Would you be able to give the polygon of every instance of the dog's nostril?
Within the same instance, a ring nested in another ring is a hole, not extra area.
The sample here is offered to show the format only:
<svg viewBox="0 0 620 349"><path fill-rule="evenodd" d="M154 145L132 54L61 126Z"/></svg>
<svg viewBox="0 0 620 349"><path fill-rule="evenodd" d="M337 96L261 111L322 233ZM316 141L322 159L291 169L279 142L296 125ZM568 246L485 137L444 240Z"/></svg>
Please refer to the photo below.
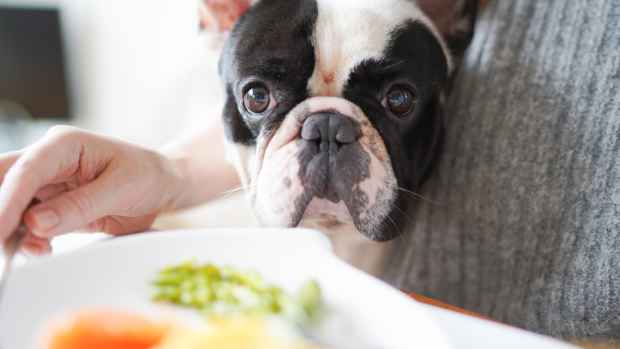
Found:
<svg viewBox="0 0 620 349"><path fill-rule="evenodd" d="M359 138L358 133L354 126L353 126L351 122L351 125L344 125L338 128L338 130L335 138L337 142L344 144L348 144L354 142Z"/></svg>
<svg viewBox="0 0 620 349"><path fill-rule="evenodd" d="M303 126L301 135L304 140L313 141L319 141L323 138L322 135L326 133L326 130L329 126L329 122L328 118L323 115L312 115L306 119Z"/></svg>
<svg viewBox="0 0 620 349"><path fill-rule="evenodd" d="M334 112L319 112L308 117L304 123L301 134L302 139L309 141L316 141L322 143L326 143L349 144L355 142L361 135L359 127L355 121L344 115Z"/></svg>

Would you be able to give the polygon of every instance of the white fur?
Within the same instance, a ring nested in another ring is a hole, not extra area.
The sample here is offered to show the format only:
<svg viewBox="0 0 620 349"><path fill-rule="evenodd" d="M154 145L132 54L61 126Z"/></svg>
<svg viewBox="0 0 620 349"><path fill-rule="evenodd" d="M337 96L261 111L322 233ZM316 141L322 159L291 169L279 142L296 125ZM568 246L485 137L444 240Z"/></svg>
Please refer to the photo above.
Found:
<svg viewBox="0 0 620 349"><path fill-rule="evenodd" d="M350 224L343 224L326 230L319 221L305 220L302 225L308 228L317 229L323 232L329 237L336 255L343 260L361 270L378 277L383 275L386 263L394 242L377 242L370 240L358 232L356 228Z"/></svg>
<svg viewBox="0 0 620 349"><path fill-rule="evenodd" d="M313 39L317 64L308 85L313 96L341 96L345 85L352 70L361 62L368 59L382 59L392 32L407 21L417 21L426 25L433 33L441 44L449 64L449 69L452 70L452 61L447 46L439 33L428 17L420 10L414 2L403 0L317 0L318 8L318 16Z"/></svg>

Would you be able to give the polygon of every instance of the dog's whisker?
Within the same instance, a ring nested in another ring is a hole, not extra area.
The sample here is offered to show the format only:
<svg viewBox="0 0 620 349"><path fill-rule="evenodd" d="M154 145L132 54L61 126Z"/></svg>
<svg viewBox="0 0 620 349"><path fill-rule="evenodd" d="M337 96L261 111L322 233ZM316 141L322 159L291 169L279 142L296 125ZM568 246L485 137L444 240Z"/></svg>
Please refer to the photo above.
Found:
<svg viewBox="0 0 620 349"><path fill-rule="evenodd" d="M414 221L413 217L412 217L409 215L402 209L396 205L392 206L407 220L408 220L410 224L412 222Z"/></svg>
<svg viewBox="0 0 620 349"><path fill-rule="evenodd" d="M226 191L225 191L219 194L221 196L223 196L237 193L238 192L246 190L246 188L244 187L241 187L233 189Z"/></svg>
<svg viewBox="0 0 620 349"><path fill-rule="evenodd" d="M222 192L217 196L221 198L225 197L244 191L248 191L257 187L256 185L251 185L253 186L248 186L246 187L242 186L237 188Z"/></svg>
<svg viewBox="0 0 620 349"><path fill-rule="evenodd" d="M418 193L407 189L402 187L398 187L398 190L406 193L410 194L415 197L426 201L431 201L422 195Z"/></svg>
<svg viewBox="0 0 620 349"><path fill-rule="evenodd" d="M399 229L395 221L388 215L386 217L391 223L394 227L397 235L401 235L403 233L402 229Z"/></svg>
<svg viewBox="0 0 620 349"><path fill-rule="evenodd" d="M445 204L440 203L433 200L429 199L422 195L413 191L400 187L398 187L397 190L404 193L411 195L412 197L436 206L445 206Z"/></svg>

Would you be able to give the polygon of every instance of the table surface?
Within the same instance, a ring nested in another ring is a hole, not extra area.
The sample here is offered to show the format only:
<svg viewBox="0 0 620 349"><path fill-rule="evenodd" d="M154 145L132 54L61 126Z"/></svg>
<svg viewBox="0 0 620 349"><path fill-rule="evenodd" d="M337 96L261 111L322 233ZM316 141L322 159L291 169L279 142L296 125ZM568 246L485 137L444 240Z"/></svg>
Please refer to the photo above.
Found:
<svg viewBox="0 0 620 349"><path fill-rule="evenodd" d="M409 293L409 296L415 300L421 303L466 315L481 319L494 321L480 314L463 309L446 303L441 302L435 299L427 297L413 293ZM576 341L572 343L576 345L585 349L620 349L620 343L616 341L608 342L594 342L580 341Z"/></svg>

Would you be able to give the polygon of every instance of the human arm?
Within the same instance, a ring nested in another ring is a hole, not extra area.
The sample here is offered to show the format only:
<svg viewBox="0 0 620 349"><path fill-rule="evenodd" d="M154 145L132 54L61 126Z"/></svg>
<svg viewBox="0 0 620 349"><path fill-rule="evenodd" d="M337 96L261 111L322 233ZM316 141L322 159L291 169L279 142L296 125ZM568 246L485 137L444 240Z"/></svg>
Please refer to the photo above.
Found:
<svg viewBox="0 0 620 349"><path fill-rule="evenodd" d="M160 151L156 151L111 138L69 127L56 127L39 141L21 151L0 155L0 241L4 240L17 226L22 218L31 232L25 242L27 248L35 252L44 252L49 249L49 239L62 234L77 230L103 231L115 235L132 233L147 230L159 214L192 206L215 198L221 193L237 185L238 180L232 168L225 160L222 126L217 122L204 131ZM41 203L27 209L34 198L40 199Z"/></svg>

